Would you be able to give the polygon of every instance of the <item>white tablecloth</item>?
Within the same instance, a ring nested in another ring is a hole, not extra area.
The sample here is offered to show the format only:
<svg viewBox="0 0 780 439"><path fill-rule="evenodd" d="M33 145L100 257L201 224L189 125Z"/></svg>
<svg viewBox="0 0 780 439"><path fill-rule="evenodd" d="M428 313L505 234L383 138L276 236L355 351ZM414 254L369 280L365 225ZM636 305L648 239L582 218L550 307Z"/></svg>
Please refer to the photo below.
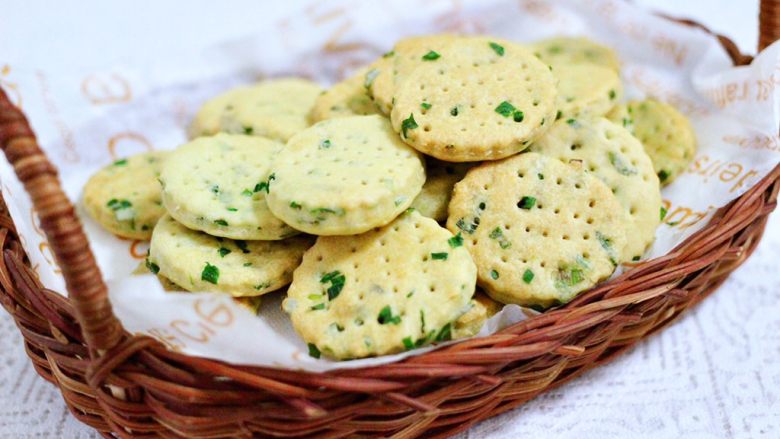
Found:
<svg viewBox="0 0 780 439"><path fill-rule="evenodd" d="M567 438L722 438L780 438L780 274L780 224L777 213L768 225L766 236L752 258L729 279L719 291L671 327L643 343L613 363L596 370L517 409L474 427L464 438L556 437ZM149 63L183 47L198 48L250 33L257 24L285 14L281 6L255 7L245 0L221 4L203 1L186 2L100 2L92 0L69 5L52 2L21 2L4 6L0 21L0 70L7 61L47 67L77 63L83 67L100 68L113 63ZM96 438L96 434L74 420L68 413L57 390L37 376L26 357L18 330L9 316L0 311L0 437ZM707 1L643 0L638 2L674 15L694 18L734 38L743 50L752 52L756 36L757 1ZM181 29L172 37L171 26Z"/></svg>

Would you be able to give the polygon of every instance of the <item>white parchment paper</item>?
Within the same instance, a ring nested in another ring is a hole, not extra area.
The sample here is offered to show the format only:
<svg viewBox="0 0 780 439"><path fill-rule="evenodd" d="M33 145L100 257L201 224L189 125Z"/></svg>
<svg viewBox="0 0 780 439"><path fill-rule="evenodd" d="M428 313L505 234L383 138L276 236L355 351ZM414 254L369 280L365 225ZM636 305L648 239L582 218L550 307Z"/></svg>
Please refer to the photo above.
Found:
<svg viewBox="0 0 780 439"><path fill-rule="evenodd" d="M231 87L270 76L301 75L330 85L390 49L396 40L407 35L443 32L483 33L523 42L560 34L585 35L616 48L624 63L622 73L628 98L656 97L676 106L692 120L699 142L698 153L687 171L662 192L668 214L648 257L660 256L704 225L716 209L746 191L780 161L780 42L766 50L749 66L735 68L715 38L700 30L669 22L621 1L598 0L582 1L399 1L391 4L342 0L309 7L258 31L255 36L216 47L204 53L179 53L154 65L122 67L77 75L62 75L55 71L38 71L10 82L0 81L17 104L33 117L31 121L44 148L60 170L65 189L74 202L80 203L82 184L99 168L117 158L151 149L172 149L185 141L185 127L203 100ZM147 243L119 239L101 230L78 206L93 249L108 284L114 310L128 331L152 335L174 350L235 363L318 370L386 363L425 351L338 363L310 358L280 307L281 293L266 296L259 317L222 295L165 293L152 275L130 276L147 251ZM64 283L28 198L9 165L0 160L0 185L32 264L46 286L64 293ZM483 335L526 317L517 306L508 306L482 329Z"/></svg>

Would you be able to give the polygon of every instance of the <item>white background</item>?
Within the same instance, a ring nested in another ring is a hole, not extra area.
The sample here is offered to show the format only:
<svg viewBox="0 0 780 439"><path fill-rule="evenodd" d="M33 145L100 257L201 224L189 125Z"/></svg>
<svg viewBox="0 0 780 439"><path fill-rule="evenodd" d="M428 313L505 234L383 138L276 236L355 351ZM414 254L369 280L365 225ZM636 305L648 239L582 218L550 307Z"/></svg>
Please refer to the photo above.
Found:
<svg viewBox="0 0 780 439"><path fill-rule="evenodd" d="M780 276L776 273L780 254L780 223L774 218L757 253L712 297L672 327L634 349L622 358L507 414L477 426L467 436L477 438L551 437L580 438L624 437L703 438L735 437L780 438ZM173 52L198 51L213 44L249 34L260 24L300 6L288 0L281 7L279 2L158 2L144 1L20 2L0 5L0 67L7 61L28 69L24 74L33 74L36 67L76 65L96 69L117 64L152 64ZM10 317L0 311L0 437L93 437L93 433L70 418L56 389L39 379L27 361L20 337ZM734 39L743 51L753 52L757 35L757 1L698 1L644 0L635 2L676 16L693 18Z"/></svg>

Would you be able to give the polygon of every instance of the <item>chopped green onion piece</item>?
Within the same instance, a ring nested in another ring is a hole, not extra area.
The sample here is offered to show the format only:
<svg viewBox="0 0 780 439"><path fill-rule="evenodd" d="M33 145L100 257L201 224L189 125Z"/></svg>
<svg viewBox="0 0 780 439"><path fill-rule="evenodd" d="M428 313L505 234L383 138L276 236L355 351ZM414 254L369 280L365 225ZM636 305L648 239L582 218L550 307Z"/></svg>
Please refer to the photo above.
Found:
<svg viewBox="0 0 780 439"><path fill-rule="evenodd" d="M219 271L218 267L207 262L206 261L206 266L202 269L201 280L214 284L218 284L219 275Z"/></svg>
<svg viewBox="0 0 780 439"><path fill-rule="evenodd" d="M519 202L518 202L517 206L522 209L528 210L534 207L537 201L535 197L529 196L523 196Z"/></svg>

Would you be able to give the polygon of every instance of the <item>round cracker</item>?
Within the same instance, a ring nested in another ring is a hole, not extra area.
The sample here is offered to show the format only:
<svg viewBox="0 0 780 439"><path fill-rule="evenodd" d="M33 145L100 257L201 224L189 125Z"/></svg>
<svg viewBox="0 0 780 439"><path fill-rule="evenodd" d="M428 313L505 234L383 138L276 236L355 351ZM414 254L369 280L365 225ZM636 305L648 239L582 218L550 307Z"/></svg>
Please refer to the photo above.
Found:
<svg viewBox="0 0 780 439"><path fill-rule="evenodd" d="M84 188L83 201L87 213L109 232L122 237L133 239L148 240L156 223L165 212L161 200L159 177L163 162L169 155L168 151L144 153L118 160L100 170L89 179Z"/></svg>
<svg viewBox="0 0 780 439"><path fill-rule="evenodd" d="M531 150L559 159L566 163L581 163L584 168L606 183L629 214L631 222L626 247L620 262L634 259L643 255L654 240L656 229L660 223L661 196L658 178L655 174L652 163L639 141L624 128L602 117L597 118L572 118L556 122L549 131L532 146Z"/></svg>
<svg viewBox="0 0 780 439"><path fill-rule="evenodd" d="M276 290L288 284L292 278L292 273L299 264L305 250L311 246L312 238L302 236L290 238L283 241L237 241L216 237L190 229L177 222L168 214L160 219L154 230L151 241L147 265L153 273L161 275L175 284L189 291L218 292L226 293L236 297L257 296Z"/></svg>
<svg viewBox="0 0 780 439"><path fill-rule="evenodd" d="M617 72L620 70L620 62L615 52L610 48L587 38L581 37L555 37L535 42L530 46L534 53L544 62L555 66L563 64L569 64L590 63L606 67Z"/></svg>
<svg viewBox="0 0 780 439"><path fill-rule="evenodd" d="M235 88L207 101L199 110L189 128L189 138L211 135L221 132L259 136L285 141L298 132L309 126L308 116L316 99L322 91L320 86L310 81L298 78L282 78L260 82L254 85Z"/></svg>
<svg viewBox="0 0 780 439"><path fill-rule="evenodd" d="M500 159L521 151L546 130L556 115L556 90L554 78L548 68L523 47L510 42L483 37L457 38L446 45L439 58L417 65L396 88L395 103L391 115L393 126L405 142L418 150L441 160L457 162Z"/></svg>
<svg viewBox="0 0 780 439"><path fill-rule="evenodd" d="M369 93L379 109L386 115L390 115L394 102L394 96L397 85L402 82L406 75L418 65L426 61L423 57L432 52L440 53L448 43L458 37L447 34L408 37L397 42L391 51L384 55L385 61L376 62L376 74L369 89Z"/></svg>
<svg viewBox="0 0 780 439"><path fill-rule="evenodd" d="M467 250L445 229L432 220L412 211L404 214L388 225L357 236L320 237L312 248L305 253L301 266L295 272L282 308L290 314L294 328L310 346L310 351L338 359L357 358L394 353L451 338L453 321L466 311L475 288L476 268Z"/></svg>
<svg viewBox="0 0 780 439"><path fill-rule="evenodd" d="M273 166L275 178L267 200L273 214L298 230L317 235L346 235L360 233L387 224L408 207L420 191L425 179L422 159L417 152L400 141L385 117L375 115L340 118L323 121L294 136L277 158Z"/></svg>
<svg viewBox="0 0 780 439"><path fill-rule="evenodd" d="M272 215L266 203L267 194L274 178L270 169L270 162L285 146L279 142L261 137L221 133L214 136L198 138L176 149L163 168L160 179L163 186L163 202L167 210L175 219L188 227L216 236L234 239L267 240L279 240L298 233Z"/></svg>
<svg viewBox="0 0 780 439"><path fill-rule="evenodd" d="M581 64L567 64L557 65L552 69L553 74L558 81L558 109L562 117L574 117L586 115L601 116L606 114L614 107L616 102L622 98L623 90L619 76L614 70L594 64L583 63Z"/></svg>
<svg viewBox="0 0 780 439"><path fill-rule="evenodd" d="M310 120L314 123L328 119L358 115L365 115L378 114L379 110L368 95L365 85L365 76L369 68L364 68L351 77L334 85L329 89L320 94L315 101L314 105L310 114Z"/></svg>
<svg viewBox="0 0 780 439"><path fill-rule="evenodd" d="M464 179L455 186L447 226L450 231L461 234L477 265L479 283L493 299L503 303L548 306L569 301L576 295L611 275L618 263L617 258L625 244L627 219L622 207L606 185L597 178L582 170L562 163L558 160L535 153L524 153L501 161L485 163L470 170Z"/></svg>
<svg viewBox="0 0 780 439"><path fill-rule="evenodd" d="M454 323L452 329L452 335L453 339L458 339L470 337L475 335L479 332L486 321L491 317L501 311L503 304L495 301L485 294L478 290L475 294L469 305L468 311L459 317Z"/></svg>
<svg viewBox="0 0 780 439"><path fill-rule="evenodd" d="M418 211L422 215L436 220L440 222L446 220L447 216L447 211L452 192L453 186L464 177L467 171L477 164L471 163L450 163L444 162L434 159L428 159L426 162L426 180L421 191L414 200L411 207Z"/></svg>
<svg viewBox="0 0 780 439"><path fill-rule="evenodd" d="M619 106L609 113L607 117L626 128L640 140L645 150L652 160L655 171L662 185L667 185L683 173L695 155L697 147L695 132L689 120L673 107L665 103L652 99L647 99L642 101L631 101L624 105Z"/></svg>

